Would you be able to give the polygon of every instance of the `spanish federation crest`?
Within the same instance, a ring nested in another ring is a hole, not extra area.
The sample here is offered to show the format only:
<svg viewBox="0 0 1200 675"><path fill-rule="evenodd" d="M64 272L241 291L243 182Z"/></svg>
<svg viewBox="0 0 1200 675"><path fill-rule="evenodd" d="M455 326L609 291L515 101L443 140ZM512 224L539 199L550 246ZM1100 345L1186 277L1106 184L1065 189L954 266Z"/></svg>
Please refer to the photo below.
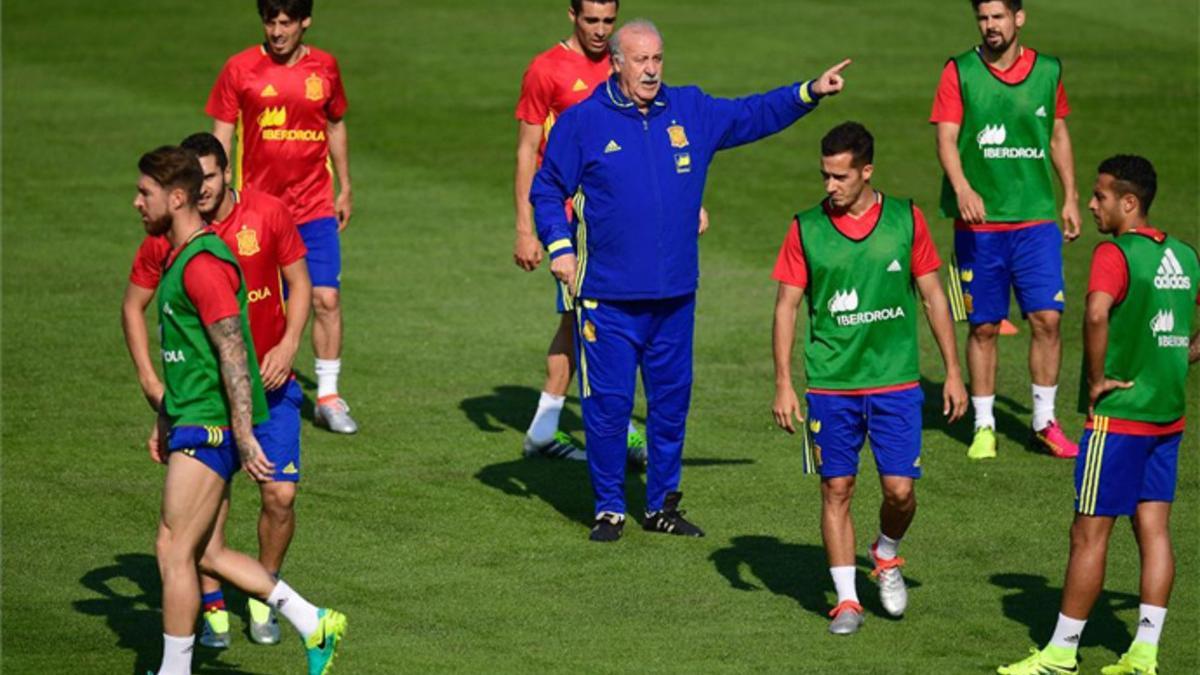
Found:
<svg viewBox="0 0 1200 675"><path fill-rule="evenodd" d="M237 232L236 237L238 248L238 256L247 257L254 255L260 251L257 235L256 231L243 225L241 230Z"/></svg>
<svg viewBox="0 0 1200 675"><path fill-rule="evenodd" d="M325 97L324 82L316 73L312 73L305 81L305 95L308 100L319 101Z"/></svg>
<svg viewBox="0 0 1200 675"><path fill-rule="evenodd" d="M683 148L688 146L689 144L684 127L681 125L675 124L667 128L668 133L672 147L677 148Z"/></svg>

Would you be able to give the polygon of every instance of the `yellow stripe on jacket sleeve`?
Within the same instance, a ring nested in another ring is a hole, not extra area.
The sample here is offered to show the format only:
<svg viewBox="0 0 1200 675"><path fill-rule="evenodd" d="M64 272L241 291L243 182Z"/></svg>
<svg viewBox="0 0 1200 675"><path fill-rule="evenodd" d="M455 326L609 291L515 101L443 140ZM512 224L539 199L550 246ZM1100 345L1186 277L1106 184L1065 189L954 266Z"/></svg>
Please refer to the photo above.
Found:
<svg viewBox="0 0 1200 675"><path fill-rule="evenodd" d="M567 248L571 248L572 246L570 239L564 238L555 241L548 245L547 251L552 254L560 250Z"/></svg>

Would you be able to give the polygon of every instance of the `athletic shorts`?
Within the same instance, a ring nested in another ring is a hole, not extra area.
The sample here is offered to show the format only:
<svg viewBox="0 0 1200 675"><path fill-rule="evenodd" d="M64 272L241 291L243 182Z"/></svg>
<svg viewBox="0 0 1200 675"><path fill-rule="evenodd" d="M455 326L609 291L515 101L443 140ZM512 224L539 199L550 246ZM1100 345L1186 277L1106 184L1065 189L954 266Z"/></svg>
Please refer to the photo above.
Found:
<svg viewBox="0 0 1200 675"><path fill-rule="evenodd" d="M921 478L922 415L923 393L919 386L908 389L876 394L843 395L808 393L806 397L808 409L807 421L812 434L814 460L823 479L857 475L860 449L869 438L879 475Z"/></svg>
<svg viewBox="0 0 1200 675"><path fill-rule="evenodd" d="M569 296L569 289L567 285L559 280L551 273L551 278L555 286L555 303L556 313L561 314L570 312L574 312L574 302ZM564 209L567 220L573 230L577 223L574 210L573 198L565 201ZM572 234L572 240L574 240L574 234Z"/></svg>
<svg viewBox="0 0 1200 675"><path fill-rule="evenodd" d="M1065 305L1061 233L1054 221L1014 230L986 232L955 230L955 255L958 263L964 302L969 324L995 324L1009 316L1010 288L1014 291L1023 315L1045 310L1063 311Z"/></svg>
<svg viewBox="0 0 1200 675"><path fill-rule="evenodd" d="M301 406L304 399L300 386L295 379L290 379L285 385L276 390L267 392L267 399L270 412L270 418L255 428L255 434L266 456L274 465L273 482L299 482L301 468L300 451Z"/></svg>
<svg viewBox="0 0 1200 675"><path fill-rule="evenodd" d="M313 287L323 287L340 288L341 272L340 238L337 218L331 216L310 221L299 226L298 231L307 249L306 261Z"/></svg>
<svg viewBox="0 0 1200 675"><path fill-rule="evenodd" d="M173 427L170 432L168 444L168 452L181 452L199 461L219 475L224 481L229 482L234 474L240 469L240 459L229 428L219 427L182 425Z"/></svg>
<svg viewBox="0 0 1200 675"><path fill-rule="evenodd" d="M1129 435L1105 432L1106 418L1096 417L1094 423L1095 429L1086 430L1080 441L1080 453L1076 460L1075 481L1076 492L1075 509L1078 514L1094 516L1132 516L1141 501L1173 502L1175 492L1179 449L1183 433L1154 436Z"/></svg>

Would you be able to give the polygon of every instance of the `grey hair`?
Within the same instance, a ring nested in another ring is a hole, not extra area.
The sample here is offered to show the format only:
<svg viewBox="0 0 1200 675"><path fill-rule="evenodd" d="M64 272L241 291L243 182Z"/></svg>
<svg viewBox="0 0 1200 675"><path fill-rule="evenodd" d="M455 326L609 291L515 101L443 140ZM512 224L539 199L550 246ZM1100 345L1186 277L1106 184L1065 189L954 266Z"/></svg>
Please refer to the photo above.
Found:
<svg viewBox="0 0 1200 675"><path fill-rule="evenodd" d="M624 64L625 57L621 49L621 38L627 31L632 32L643 32L653 34L662 42L663 38L656 26L652 21L642 18L636 18L622 25L611 37L609 41L609 49L612 61L617 64Z"/></svg>

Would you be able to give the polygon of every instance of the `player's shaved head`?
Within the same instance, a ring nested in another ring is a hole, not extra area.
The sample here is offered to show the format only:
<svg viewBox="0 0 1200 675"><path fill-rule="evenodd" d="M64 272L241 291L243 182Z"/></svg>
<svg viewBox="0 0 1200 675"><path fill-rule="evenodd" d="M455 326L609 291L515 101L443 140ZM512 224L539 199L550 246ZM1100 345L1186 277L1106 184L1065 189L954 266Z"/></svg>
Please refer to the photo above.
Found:
<svg viewBox="0 0 1200 675"><path fill-rule="evenodd" d="M228 157L224 147L216 136L208 132L198 132L187 137L181 142L180 147L191 151L199 158L211 156L215 158L218 166L223 172L228 166Z"/></svg>
<svg viewBox="0 0 1200 675"><path fill-rule="evenodd" d="M269 21L282 14L294 20L303 20L311 17L313 8L313 0L257 0L258 12L263 21Z"/></svg>
<svg viewBox="0 0 1200 675"><path fill-rule="evenodd" d="M571 0L570 5L572 11L578 14L582 11L585 2L599 5L614 4L618 10L620 5L620 0Z"/></svg>
<svg viewBox="0 0 1200 675"><path fill-rule="evenodd" d="M140 172L153 180L168 191L179 189L184 191L187 196L189 204L195 204L199 199L204 175L195 152L176 146L163 146L145 154L139 159L138 166Z"/></svg>
<svg viewBox="0 0 1200 675"><path fill-rule="evenodd" d="M861 124L853 121L847 121L835 127L824 136L821 142L822 156L827 157L849 152L853 159L853 164L857 169L873 162L874 143L872 134Z"/></svg>
<svg viewBox="0 0 1200 675"><path fill-rule="evenodd" d="M1147 215L1155 197L1157 189L1157 175L1152 163L1142 156L1122 154L1110 157L1101 162L1097 170L1097 174L1112 176L1111 187L1118 197L1131 195L1137 198L1142 216Z"/></svg>

